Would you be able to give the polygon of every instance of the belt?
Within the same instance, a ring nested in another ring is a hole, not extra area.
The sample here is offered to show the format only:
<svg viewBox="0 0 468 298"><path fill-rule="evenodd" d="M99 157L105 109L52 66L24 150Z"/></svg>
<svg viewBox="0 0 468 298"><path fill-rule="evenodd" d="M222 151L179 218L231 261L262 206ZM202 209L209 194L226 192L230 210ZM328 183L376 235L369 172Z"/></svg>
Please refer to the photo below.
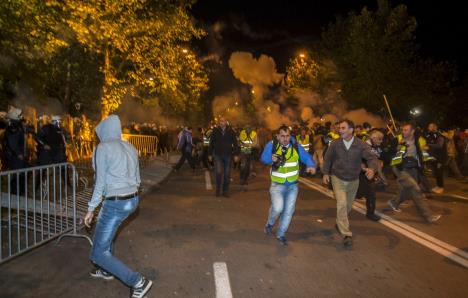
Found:
<svg viewBox="0 0 468 298"><path fill-rule="evenodd" d="M133 198L137 196L138 194L138 192L137 192L123 196L117 196L107 197L104 199L109 200L125 200Z"/></svg>

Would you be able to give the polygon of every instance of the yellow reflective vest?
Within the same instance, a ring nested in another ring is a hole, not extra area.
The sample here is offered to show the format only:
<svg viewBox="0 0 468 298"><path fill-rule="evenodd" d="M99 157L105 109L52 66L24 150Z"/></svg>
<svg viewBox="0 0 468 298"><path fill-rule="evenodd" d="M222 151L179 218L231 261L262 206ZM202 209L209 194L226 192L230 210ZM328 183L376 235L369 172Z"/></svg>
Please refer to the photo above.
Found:
<svg viewBox="0 0 468 298"><path fill-rule="evenodd" d="M295 150L293 145L290 145L285 155L287 159L284 164L284 165L280 167L275 171L271 170L271 181L277 183L283 184L287 181L291 183L296 182L299 177L299 153ZM278 149L276 150L276 154L281 155L282 153L281 146L278 146Z"/></svg>
<svg viewBox="0 0 468 298"><path fill-rule="evenodd" d="M301 135L298 135L297 138L298 143L308 152L310 147L310 137L309 135L305 135L303 140Z"/></svg>
<svg viewBox="0 0 468 298"><path fill-rule="evenodd" d="M246 130L242 130L240 133L239 138L241 150L242 153L251 153L252 149L252 148L256 143L257 134L256 132L252 130L249 135L247 134Z"/></svg>
<svg viewBox="0 0 468 298"><path fill-rule="evenodd" d="M390 165L395 166L401 164L408 148L404 145L399 145L399 149L395 155L392 159ZM435 160L435 158L429 155L426 150L427 148L427 143L425 139L421 136L418 139L418 144L421 151L423 162L425 162L431 160ZM399 144L403 140L403 136L398 134L397 138Z"/></svg>

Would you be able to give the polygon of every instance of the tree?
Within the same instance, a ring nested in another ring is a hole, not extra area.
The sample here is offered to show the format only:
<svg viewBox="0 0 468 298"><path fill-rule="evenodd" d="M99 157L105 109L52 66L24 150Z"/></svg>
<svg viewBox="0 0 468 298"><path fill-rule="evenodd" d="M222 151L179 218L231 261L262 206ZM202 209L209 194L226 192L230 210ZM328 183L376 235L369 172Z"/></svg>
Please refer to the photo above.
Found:
<svg viewBox="0 0 468 298"><path fill-rule="evenodd" d="M81 58L97 62L97 70L102 79L93 81L100 84L101 113L103 117L116 109L124 96L144 97L146 101L157 101L162 105L176 108L185 107L193 107L193 102L197 102L202 91L206 89L207 78L203 68L189 47L189 42L194 38L200 38L205 33L196 27L188 12L192 4L192 0L156 0L127 0L123 1L101 0L32 0L28 1L13 0L0 4L0 20L2 27L2 35L7 37L3 43L12 55L17 52L18 61L34 61L41 60L36 66L54 76L65 78L65 83L62 90L56 90L57 84L51 80L45 80L52 85L46 87L47 92L61 95L68 105L71 101L72 92L71 75L76 71L84 71L78 76L94 78L96 69L91 65L86 69L79 64ZM81 53L78 58L75 53Z"/></svg>
<svg viewBox="0 0 468 298"><path fill-rule="evenodd" d="M290 60L286 70L285 86L289 93L294 93L299 90L306 89L317 89L317 81L319 69L318 64L309 57L311 56L301 52L301 54L291 59Z"/></svg>
<svg viewBox="0 0 468 298"><path fill-rule="evenodd" d="M194 59L187 59L187 55L195 55L186 47L192 38L198 38L203 35L203 31L195 27L188 12L192 1L179 1L161 0L157 1L135 0L120 1L100 0L71 0L66 2L58 1L50 1L52 5L58 9L62 9L67 17L64 21L72 31L75 39L84 47L99 57L101 61L100 70L103 76L102 97L102 113L103 117L117 108L126 94L134 95L141 94L140 89L148 91L144 93L160 99L180 101L198 94L206 88L207 81L201 65ZM195 90L188 90L187 86L199 89ZM180 95L174 98L174 94Z"/></svg>
<svg viewBox="0 0 468 298"><path fill-rule="evenodd" d="M351 13L345 18L339 18L323 32L322 44L322 51L334 61L338 68L339 78L342 83L342 95L348 102L353 109L363 107L373 112L380 112L383 105L382 94L386 94L392 102L395 114L402 118L407 117L409 109L420 104L432 105L436 94L441 95L439 85L450 86L450 77L447 73L455 73L449 64L430 63L419 56L414 34L417 24L416 19L408 14L406 6L402 5L391 8L386 0L379 0L378 10L373 12L364 7L359 14ZM443 97L436 98L437 101L445 101L451 92L447 92Z"/></svg>

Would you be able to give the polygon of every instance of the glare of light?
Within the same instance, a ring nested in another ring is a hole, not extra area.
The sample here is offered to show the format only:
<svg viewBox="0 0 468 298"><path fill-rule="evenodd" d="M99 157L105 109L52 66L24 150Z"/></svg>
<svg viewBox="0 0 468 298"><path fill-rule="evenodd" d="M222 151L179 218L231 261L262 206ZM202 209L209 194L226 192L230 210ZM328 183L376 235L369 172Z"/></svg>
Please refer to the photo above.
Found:
<svg viewBox="0 0 468 298"><path fill-rule="evenodd" d="M320 121L322 121L322 122L326 120L322 117L321 119L320 117Z"/></svg>
<svg viewBox="0 0 468 298"><path fill-rule="evenodd" d="M188 53L188 50L187 49L183 49L182 51L184 54Z"/></svg>
<svg viewBox="0 0 468 298"><path fill-rule="evenodd" d="M253 94L255 94L255 91L253 90L250 92Z"/></svg>
<svg viewBox="0 0 468 298"><path fill-rule="evenodd" d="M305 54L304 53L300 53L299 56L301 58L305 58Z"/></svg>
<svg viewBox="0 0 468 298"><path fill-rule="evenodd" d="M270 106L266 106L268 107L266 108L268 112L271 112L271 107Z"/></svg>
<svg viewBox="0 0 468 298"><path fill-rule="evenodd" d="M152 77L150 77L149 80L152 81L155 79Z"/></svg>
<svg viewBox="0 0 468 298"><path fill-rule="evenodd" d="M422 111L418 108L414 108L410 110L410 114L413 116L418 116L420 115Z"/></svg>
<svg viewBox="0 0 468 298"><path fill-rule="evenodd" d="M236 100L235 105L238 106L238 102Z"/></svg>

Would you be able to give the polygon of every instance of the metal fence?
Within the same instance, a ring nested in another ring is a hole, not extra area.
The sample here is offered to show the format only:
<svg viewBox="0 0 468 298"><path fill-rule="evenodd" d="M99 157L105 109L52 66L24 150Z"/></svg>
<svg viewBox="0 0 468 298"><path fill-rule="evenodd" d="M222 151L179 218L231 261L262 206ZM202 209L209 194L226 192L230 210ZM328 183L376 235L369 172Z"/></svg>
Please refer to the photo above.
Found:
<svg viewBox="0 0 468 298"><path fill-rule="evenodd" d="M139 156L154 156L157 154L158 144L158 140L157 136L144 135L126 134L122 134L122 138L130 143L135 147L139 154Z"/></svg>
<svg viewBox="0 0 468 298"><path fill-rule="evenodd" d="M53 165L34 167L11 171L0 172L0 191L1 201L0 224L0 264L55 238L59 237L58 242L62 237L69 236L86 238L92 244L91 240L88 236L78 234L78 230L84 225L80 220L84 215L87 208L86 204L89 194L77 194L76 189L78 179L75 167L72 163L62 163Z"/></svg>

